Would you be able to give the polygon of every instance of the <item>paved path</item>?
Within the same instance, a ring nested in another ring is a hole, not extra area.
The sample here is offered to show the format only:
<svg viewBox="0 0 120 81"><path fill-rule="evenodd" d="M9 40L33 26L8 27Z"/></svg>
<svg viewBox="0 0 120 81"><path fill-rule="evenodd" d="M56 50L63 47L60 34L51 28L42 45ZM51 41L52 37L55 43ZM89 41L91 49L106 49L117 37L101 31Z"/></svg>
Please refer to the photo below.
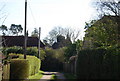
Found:
<svg viewBox="0 0 120 81"><path fill-rule="evenodd" d="M61 80L65 79L64 74L57 72L44 72L43 75L44 73L43 77L38 81L47 81L51 80L52 76L52 74L55 74L57 77L57 79L61 79Z"/></svg>

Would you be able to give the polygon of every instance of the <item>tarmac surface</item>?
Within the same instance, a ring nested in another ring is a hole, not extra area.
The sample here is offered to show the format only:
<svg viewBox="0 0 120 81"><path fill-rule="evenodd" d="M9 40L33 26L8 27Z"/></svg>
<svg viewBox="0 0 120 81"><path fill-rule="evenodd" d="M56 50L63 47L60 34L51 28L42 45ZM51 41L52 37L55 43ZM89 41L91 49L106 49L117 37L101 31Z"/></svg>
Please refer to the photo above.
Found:
<svg viewBox="0 0 120 81"><path fill-rule="evenodd" d="M63 74L59 72L45 72L44 71L43 76L39 81L50 81L52 77L52 74L55 74L57 77L57 79L62 80L64 80L65 79L64 74Z"/></svg>

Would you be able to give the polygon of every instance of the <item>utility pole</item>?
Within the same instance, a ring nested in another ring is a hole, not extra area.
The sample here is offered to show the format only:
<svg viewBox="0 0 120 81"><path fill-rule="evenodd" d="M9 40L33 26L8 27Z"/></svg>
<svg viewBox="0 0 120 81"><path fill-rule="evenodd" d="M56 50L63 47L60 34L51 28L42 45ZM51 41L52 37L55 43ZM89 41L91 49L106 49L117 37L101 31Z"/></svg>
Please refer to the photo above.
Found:
<svg viewBox="0 0 120 81"><path fill-rule="evenodd" d="M27 0L25 0L25 22L24 35L24 59L26 59L26 53L27 41L27 35L26 31L27 19Z"/></svg>
<svg viewBox="0 0 120 81"><path fill-rule="evenodd" d="M40 39L41 31L41 27L39 27L39 38L38 45L38 49L39 59L40 57Z"/></svg>

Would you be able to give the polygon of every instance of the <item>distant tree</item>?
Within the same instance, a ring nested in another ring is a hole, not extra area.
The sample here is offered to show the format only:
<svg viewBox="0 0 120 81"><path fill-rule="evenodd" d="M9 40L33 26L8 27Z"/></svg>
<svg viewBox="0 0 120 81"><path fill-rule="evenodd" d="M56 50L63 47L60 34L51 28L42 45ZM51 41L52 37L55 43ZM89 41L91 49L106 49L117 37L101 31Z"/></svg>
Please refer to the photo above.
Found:
<svg viewBox="0 0 120 81"><path fill-rule="evenodd" d="M44 43L46 47L52 47L48 44L47 40L44 39L43 42Z"/></svg>
<svg viewBox="0 0 120 81"><path fill-rule="evenodd" d="M22 33L23 29L21 25L19 25L11 24L10 29L9 29L13 35L17 35L17 37L19 33Z"/></svg>
<svg viewBox="0 0 120 81"><path fill-rule="evenodd" d="M38 37L39 33L38 29L36 28L35 27L31 34L31 36L36 37Z"/></svg>
<svg viewBox="0 0 120 81"><path fill-rule="evenodd" d="M77 30L70 28L69 28L56 27L48 33L50 34L44 39L48 40L48 41L50 44L51 45L55 42L57 42L57 36L61 36L60 35L65 37L66 38L70 37L69 38L69 40L73 42L75 42L75 41L78 37L80 35L80 31L78 30Z"/></svg>
<svg viewBox="0 0 120 81"><path fill-rule="evenodd" d="M60 48L65 47L72 43L67 37L65 40L65 37L61 35L58 35L57 38L57 42L55 42L52 46L53 49L57 49Z"/></svg>
<svg viewBox="0 0 120 81"><path fill-rule="evenodd" d="M8 31L7 26L3 25L1 27L0 25L0 30L1 30L3 35L5 36L6 35L5 31Z"/></svg>

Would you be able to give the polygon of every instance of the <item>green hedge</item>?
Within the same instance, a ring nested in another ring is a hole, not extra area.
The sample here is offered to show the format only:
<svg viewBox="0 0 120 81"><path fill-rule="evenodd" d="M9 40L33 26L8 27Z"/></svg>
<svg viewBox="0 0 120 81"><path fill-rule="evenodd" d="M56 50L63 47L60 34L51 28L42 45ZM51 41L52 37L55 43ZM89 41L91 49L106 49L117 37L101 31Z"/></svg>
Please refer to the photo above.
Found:
<svg viewBox="0 0 120 81"><path fill-rule="evenodd" d="M27 55L27 58L26 58L29 62L29 76L36 74L38 72L39 72L41 65L41 60L34 56ZM12 53L8 56L15 56L15 55L20 57L17 59L23 59L24 57L24 55L22 54L16 54Z"/></svg>
<svg viewBox="0 0 120 81"><path fill-rule="evenodd" d="M29 75L33 75L39 72L41 65L41 60L34 56L27 56L27 58L29 61L30 66Z"/></svg>
<svg viewBox="0 0 120 81"><path fill-rule="evenodd" d="M24 59L11 59L10 72L10 77L11 81L14 79L27 79L29 76L29 61Z"/></svg>
<svg viewBox="0 0 120 81"><path fill-rule="evenodd" d="M14 53L19 54L17 53L22 54L23 54L24 50L23 51L22 47L19 47L15 46L13 47L3 48L3 52L2 50L3 54L8 55L10 53Z"/></svg>
<svg viewBox="0 0 120 81"><path fill-rule="evenodd" d="M77 66L77 78L80 79L120 79L120 77L117 75L120 75L119 69L120 67L120 50L117 48L110 48L108 49L88 49L80 51L78 55Z"/></svg>
<svg viewBox="0 0 120 81"><path fill-rule="evenodd" d="M19 54L23 54L24 52L23 48L21 47L15 46L13 47L3 48L3 52L2 50L3 54L8 55L11 53ZM27 53L25 54L29 55L39 57L38 50L38 48L36 47L27 47ZM45 51L43 50L45 49L40 49L40 56L41 60L44 60L46 55Z"/></svg>

